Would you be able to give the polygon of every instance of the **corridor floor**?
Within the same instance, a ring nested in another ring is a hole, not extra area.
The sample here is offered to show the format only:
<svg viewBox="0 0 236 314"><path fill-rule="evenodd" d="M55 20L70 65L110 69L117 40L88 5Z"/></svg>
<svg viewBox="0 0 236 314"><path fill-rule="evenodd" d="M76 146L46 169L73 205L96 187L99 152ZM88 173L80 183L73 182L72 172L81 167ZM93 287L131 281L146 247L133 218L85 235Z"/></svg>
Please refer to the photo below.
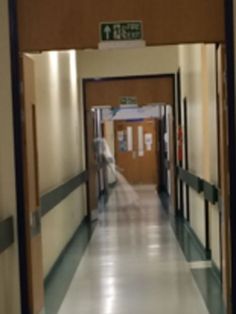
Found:
<svg viewBox="0 0 236 314"><path fill-rule="evenodd" d="M141 186L128 193L124 194L122 188L118 186L113 191L107 206L99 215L99 222L75 275L65 298L58 313L63 314L166 314L208 314L205 304L191 274L190 268L181 250L170 225L167 215L163 210L154 188L150 186Z"/></svg>

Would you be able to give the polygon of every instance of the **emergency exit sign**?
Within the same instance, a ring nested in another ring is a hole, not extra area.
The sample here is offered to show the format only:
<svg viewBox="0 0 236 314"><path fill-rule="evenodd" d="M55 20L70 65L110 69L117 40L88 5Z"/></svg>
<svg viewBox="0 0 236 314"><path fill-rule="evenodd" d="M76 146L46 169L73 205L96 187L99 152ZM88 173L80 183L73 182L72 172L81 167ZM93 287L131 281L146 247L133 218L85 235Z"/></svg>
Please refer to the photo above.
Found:
<svg viewBox="0 0 236 314"><path fill-rule="evenodd" d="M142 40L143 38L143 26L141 21L131 21L129 22L115 22L101 23L100 28L100 33L101 41L129 41Z"/></svg>
<svg viewBox="0 0 236 314"><path fill-rule="evenodd" d="M129 96L124 96L126 97L121 97L120 100L120 105L131 105L138 104L137 97Z"/></svg>

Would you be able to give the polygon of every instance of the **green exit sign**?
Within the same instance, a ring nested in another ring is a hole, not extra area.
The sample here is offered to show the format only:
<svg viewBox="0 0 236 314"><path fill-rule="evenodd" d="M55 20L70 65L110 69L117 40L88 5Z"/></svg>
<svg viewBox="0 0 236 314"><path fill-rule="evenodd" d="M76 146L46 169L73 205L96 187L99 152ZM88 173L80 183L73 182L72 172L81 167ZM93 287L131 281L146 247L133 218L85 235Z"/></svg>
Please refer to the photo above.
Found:
<svg viewBox="0 0 236 314"><path fill-rule="evenodd" d="M138 104L137 97L129 96L124 96L126 97L121 97L120 100L120 104L123 105L131 105Z"/></svg>
<svg viewBox="0 0 236 314"><path fill-rule="evenodd" d="M143 26L141 21L131 21L129 22L115 22L101 23L100 28L100 36L102 41L127 41L142 40L143 38Z"/></svg>

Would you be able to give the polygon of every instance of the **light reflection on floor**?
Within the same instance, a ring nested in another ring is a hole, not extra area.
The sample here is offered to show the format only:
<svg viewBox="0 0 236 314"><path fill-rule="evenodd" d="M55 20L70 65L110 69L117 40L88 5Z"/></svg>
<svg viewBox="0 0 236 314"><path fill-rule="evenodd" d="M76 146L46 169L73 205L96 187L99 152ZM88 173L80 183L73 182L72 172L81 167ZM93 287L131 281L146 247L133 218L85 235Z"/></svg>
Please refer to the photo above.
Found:
<svg viewBox="0 0 236 314"><path fill-rule="evenodd" d="M58 314L150 314L208 314L206 307L192 276L188 265L178 244L165 213L162 209L154 187L139 187L132 190L130 186L128 190L119 184L114 190L109 200L107 209L100 213L100 221L93 235L92 239L80 264Z"/></svg>

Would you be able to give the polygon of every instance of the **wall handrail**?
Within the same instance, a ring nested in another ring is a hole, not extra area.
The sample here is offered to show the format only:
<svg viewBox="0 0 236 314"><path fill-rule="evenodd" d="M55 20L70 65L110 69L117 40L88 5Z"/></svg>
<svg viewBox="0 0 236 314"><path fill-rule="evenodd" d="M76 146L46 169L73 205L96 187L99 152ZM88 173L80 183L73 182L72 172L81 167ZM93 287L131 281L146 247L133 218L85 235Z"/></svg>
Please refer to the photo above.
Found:
<svg viewBox="0 0 236 314"><path fill-rule="evenodd" d="M55 207L69 195L80 186L88 181L88 171L86 170L75 176L68 181L59 186L47 193L41 196L41 215L44 216L51 210Z"/></svg>
<svg viewBox="0 0 236 314"><path fill-rule="evenodd" d="M207 201L213 204L216 204L219 200L219 189L213 184L207 181L188 171L178 166L176 171L179 178L181 180L190 187L199 193L203 192L204 198Z"/></svg>
<svg viewBox="0 0 236 314"><path fill-rule="evenodd" d="M219 191L217 187L215 185L208 182L204 180L203 183L203 188L205 200L213 204L216 204L219 200Z"/></svg>
<svg viewBox="0 0 236 314"><path fill-rule="evenodd" d="M177 173L180 179L181 180L190 187L199 193L201 193L203 190L203 180L199 177L184 169L180 167L177 167Z"/></svg>

